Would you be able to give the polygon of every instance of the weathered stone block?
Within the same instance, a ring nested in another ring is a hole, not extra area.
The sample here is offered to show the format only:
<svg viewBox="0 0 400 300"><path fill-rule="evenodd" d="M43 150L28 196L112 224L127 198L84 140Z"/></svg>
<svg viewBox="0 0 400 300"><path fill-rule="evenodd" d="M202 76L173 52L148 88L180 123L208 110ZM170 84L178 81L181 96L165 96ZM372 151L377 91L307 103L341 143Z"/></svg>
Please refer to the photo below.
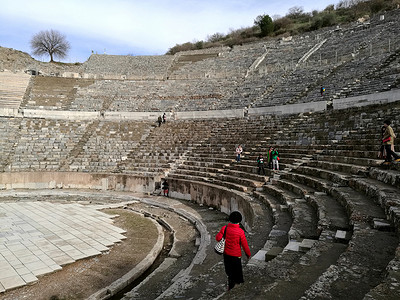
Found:
<svg viewBox="0 0 400 300"><path fill-rule="evenodd" d="M308 239L304 239L299 246L299 250L305 252L309 250L317 241L315 240Z"/></svg>
<svg viewBox="0 0 400 300"><path fill-rule="evenodd" d="M349 241L351 237L351 233L347 231L337 230L336 232L335 239L339 241L345 242Z"/></svg>
<svg viewBox="0 0 400 300"><path fill-rule="evenodd" d="M294 241L289 241L289 242L284 249L284 251L294 251L298 252L299 251L299 247L301 243L302 242Z"/></svg>
<svg viewBox="0 0 400 300"><path fill-rule="evenodd" d="M386 221L388 220L374 218L373 221L373 225L375 229L382 230L390 230L391 226L390 222Z"/></svg>
<svg viewBox="0 0 400 300"><path fill-rule="evenodd" d="M272 247L270 250L265 253L265 261L269 261L273 259L281 253L282 253L283 249L284 248L278 247Z"/></svg>

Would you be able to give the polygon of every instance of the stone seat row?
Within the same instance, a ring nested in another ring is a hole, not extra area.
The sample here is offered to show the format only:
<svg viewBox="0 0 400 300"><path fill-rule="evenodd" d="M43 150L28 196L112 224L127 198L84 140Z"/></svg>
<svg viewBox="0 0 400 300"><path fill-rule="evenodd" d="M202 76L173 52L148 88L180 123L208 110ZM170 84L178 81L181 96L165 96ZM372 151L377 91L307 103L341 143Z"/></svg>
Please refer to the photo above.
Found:
<svg viewBox="0 0 400 300"><path fill-rule="evenodd" d="M384 228L390 228L390 225L385 223L386 218L389 218L393 225L394 223L398 231L398 216L390 216L389 211L396 211L393 206L398 207L398 204L395 204L393 195L398 195L399 190L393 187L390 193L390 188L386 185L370 179L362 179L366 177L351 177L348 173L347 182L343 174L334 174L341 180L334 180L332 176L329 180L324 182L317 168L298 167L295 174L287 175L287 178L293 181L305 183L310 186L318 187L319 190L338 199L349 213L352 224L356 224L363 232L369 232L368 235L373 236L379 239L379 235L385 236L389 241L392 240L392 247L395 247L396 241L390 234L380 233L373 228L382 222ZM381 198L377 197L375 193L367 192L373 190L377 192L376 190L389 191L385 199L385 193L381 194ZM330 187L332 181L339 182L338 187L334 185ZM383 206L382 201L389 198L390 204L386 202ZM380 206L374 204L374 199ZM358 182L358 186L354 182ZM315 175L317 178L313 179Z"/></svg>
<svg viewBox="0 0 400 300"><path fill-rule="evenodd" d="M372 222L375 225L374 219L384 220L386 217L384 210L378 207L375 207L374 202L364 202L367 201L372 201L367 199L349 186L345 185L352 181L347 180L352 173L348 174L334 174L327 172L324 174L330 174L329 180L325 181L318 177L313 180L309 175L325 177L329 175L322 175L314 170L310 170L306 172L307 167L298 167L293 174L282 174L282 181L277 184L282 185L289 190L295 186L299 189L299 185L305 186L314 191L315 196L333 198L347 210L351 219L352 225L356 224L355 240L365 241L365 238L369 237L375 240L379 240L381 236L386 236L389 241L392 240L391 245L393 250L393 241L396 241L390 234L382 233L371 227ZM339 264L340 273L345 274L346 268ZM330 224L330 221L321 221L320 224ZM338 183L331 184L334 178L340 178L340 180L335 179ZM361 266L359 262L354 262L354 266ZM345 260L347 255L343 255L340 261ZM331 271L326 271L326 277ZM361 247L356 251L363 251ZM362 243L361 242L357 244L358 248ZM373 280L371 275L368 280ZM367 171L363 167L361 171ZM349 172L346 168L344 173ZM363 269L368 269L364 265ZM329 203L328 199L325 203ZM382 273L382 264L381 271Z"/></svg>
<svg viewBox="0 0 400 300"><path fill-rule="evenodd" d="M398 241L393 234L377 231L368 224L378 219L385 221L385 215L381 209L376 207L370 202L360 201L363 197L357 196L358 194L351 189L344 187L340 187L336 188L339 195L342 195L332 202L332 197L336 198L335 193L329 194L327 187L331 184L329 180L324 184L319 184L321 180L320 176L315 172L309 172L318 177L313 181L304 180L308 177L301 175L292 175L283 173L277 183L280 189L275 188L268 187L269 193L277 196L287 198L288 193L283 190L301 191L297 194L304 196L318 208L319 222L320 228L338 228L348 230L348 226L345 217L344 208L347 208L351 219L354 236L351 240L357 250L350 255L344 252L340 256L338 262L338 269L342 275L347 274L347 268L357 267L366 270L374 264L364 263L356 259L356 255L360 255L365 251L361 248L366 239L378 241L382 238L389 240L391 249L395 248ZM391 263L389 255L380 266L380 278L382 278L382 274L387 263ZM354 283L357 277L346 276L344 280L342 279L335 280L335 284L349 280ZM326 270L323 276L331 276L333 270ZM368 276L371 281L377 280L372 276ZM341 262L346 260L346 268ZM338 217L335 213L343 211ZM336 202L336 209L331 205ZM318 281L323 282L321 278L316 281L315 286ZM367 208L363 207L368 203ZM353 259L348 259L353 255ZM367 274L364 270L362 274Z"/></svg>

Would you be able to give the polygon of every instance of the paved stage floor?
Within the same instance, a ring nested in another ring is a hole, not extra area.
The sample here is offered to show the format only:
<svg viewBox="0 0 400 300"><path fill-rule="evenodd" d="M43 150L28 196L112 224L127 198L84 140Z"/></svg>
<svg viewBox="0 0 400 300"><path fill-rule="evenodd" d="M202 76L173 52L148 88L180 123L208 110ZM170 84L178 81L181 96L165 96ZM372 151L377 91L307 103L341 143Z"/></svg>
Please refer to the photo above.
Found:
<svg viewBox="0 0 400 300"><path fill-rule="evenodd" d="M112 221L113 215L106 214L97 210L100 206L89 205L56 203L42 201L30 202L6 202L0 203L0 292L38 281L37 276L47 274L61 269L63 265L71 263L77 260L97 255L104 251L108 251L109 247L125 238L124 230L114 226Z"/></svg>

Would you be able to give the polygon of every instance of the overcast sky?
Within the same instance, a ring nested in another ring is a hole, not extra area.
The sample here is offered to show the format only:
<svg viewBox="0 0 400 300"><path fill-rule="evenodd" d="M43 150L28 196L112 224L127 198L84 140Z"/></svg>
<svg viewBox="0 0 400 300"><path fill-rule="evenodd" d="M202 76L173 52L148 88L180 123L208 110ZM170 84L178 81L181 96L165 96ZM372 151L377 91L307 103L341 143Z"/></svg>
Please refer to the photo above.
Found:
<svg viewBox="0 0 400 300"><path fill-rule="evenodd" d="M285 16L291 7L300 6L307 12L314 10L323 10L328 4L337 4L340 0L309 0L305 1L293 0L140 0L9 0L0 0L0 46L17 49L31 54L29 42L33 35L42 30L54 29L64 34L71 45L69 56L64 62L83 62L87 60L92 50L96 53L103 53L121 55L161 55L177 44L202 40L206 40L208 35L219 33L227 34L232 29L238 29L252 26L256 17L263 14ZM48 61L48 57L43 57L42 61Z"/></svg>

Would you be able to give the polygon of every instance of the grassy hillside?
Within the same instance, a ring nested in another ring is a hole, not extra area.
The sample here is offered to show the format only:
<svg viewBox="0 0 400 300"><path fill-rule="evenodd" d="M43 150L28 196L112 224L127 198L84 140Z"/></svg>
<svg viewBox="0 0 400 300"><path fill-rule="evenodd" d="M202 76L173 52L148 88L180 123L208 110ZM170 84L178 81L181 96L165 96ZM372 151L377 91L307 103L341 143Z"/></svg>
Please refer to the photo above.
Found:
<svg viewBox="0 0 400 300"><path fill-rule="evenodd" d="M206 41L189 42L182 44L178 44L168 50L167 54L174 54L181 51L194 50L222 46L233 46L256 41L270 37L295 35L301 33L317 30L321 28L342 24L346 24L357 20L361 18L368 20L370 16L381 12L400 8L400 0L343 0L336 5L329 5L322 11L305 12L301 7L292 7L284 17L276 16L272 16L272 20L273 25L268 33L262 31L260 26L256 25L258 20L266 16L269 18L268 14L255 16L255 25L250 27L233 30L228 34L215 33L209 36Z"/></svg>

